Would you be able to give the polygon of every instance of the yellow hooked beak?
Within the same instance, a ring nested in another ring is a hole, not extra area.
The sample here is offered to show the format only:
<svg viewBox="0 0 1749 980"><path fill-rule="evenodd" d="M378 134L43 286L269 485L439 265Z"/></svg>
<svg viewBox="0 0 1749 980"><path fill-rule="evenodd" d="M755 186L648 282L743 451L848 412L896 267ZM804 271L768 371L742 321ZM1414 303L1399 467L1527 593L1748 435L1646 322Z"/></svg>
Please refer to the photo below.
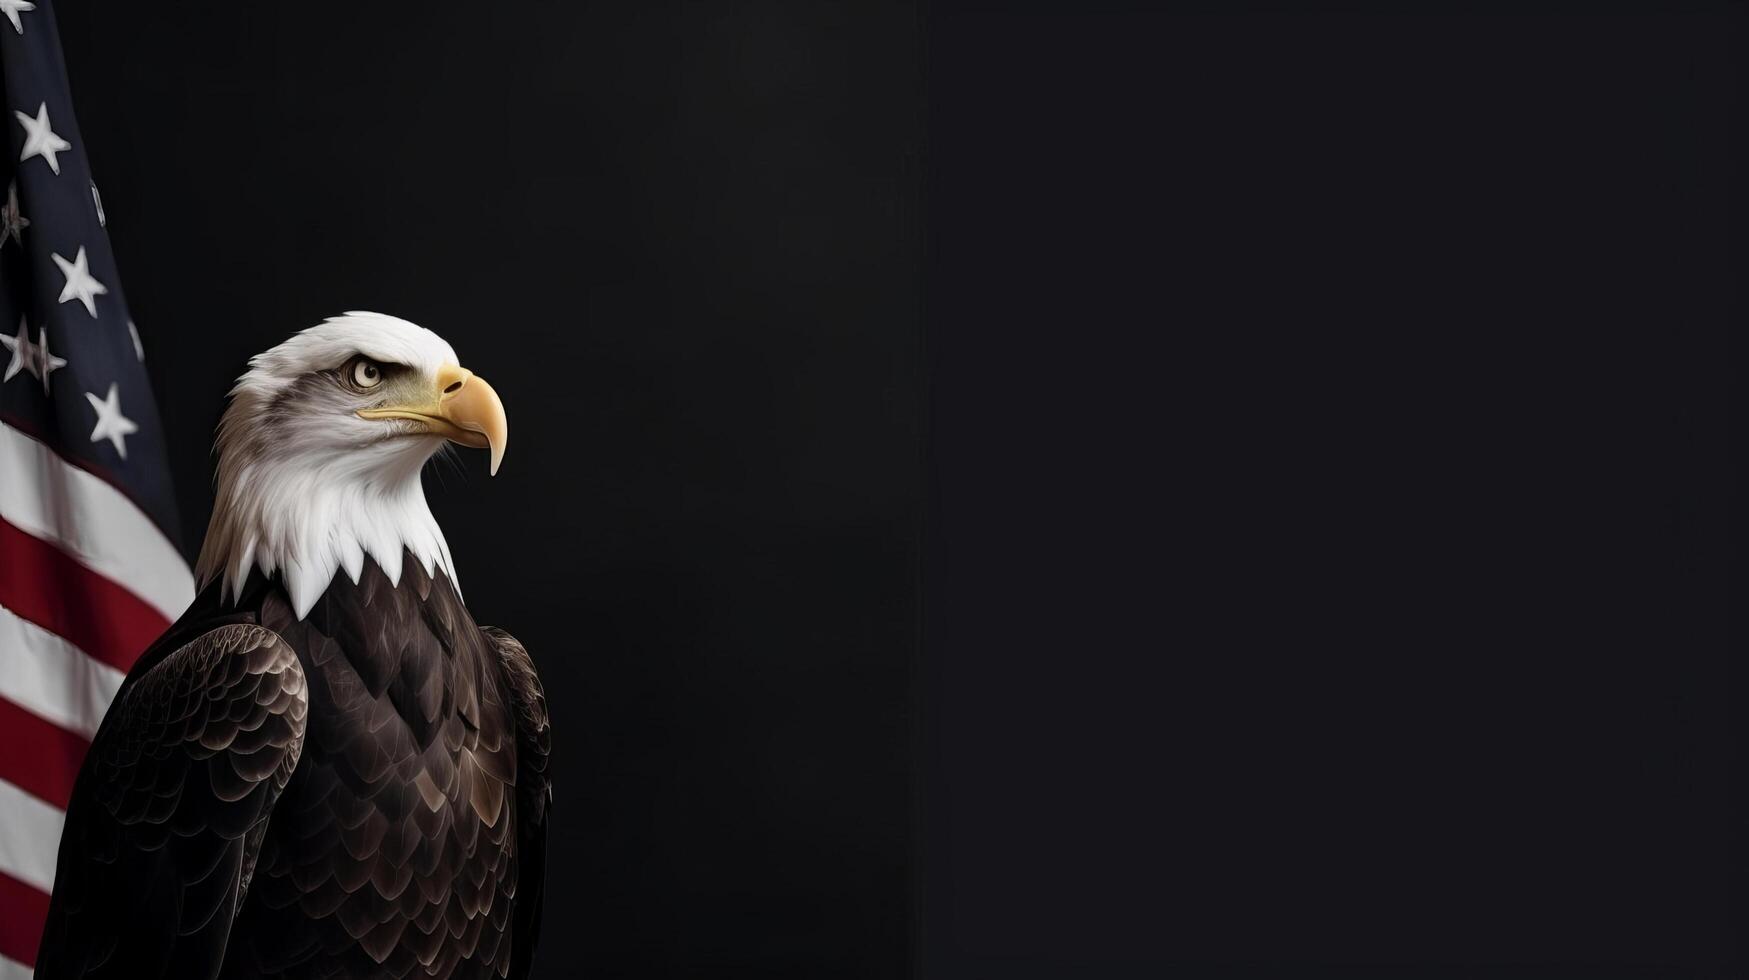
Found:
<svg viewBox="0 0 1749 980"><path fill-rule="evenodd" d="M457 365L445 365L438 371L429 403L362 409L355 414L364 419L405 419L423 423L433 433L454 442L474 448L490 448L490 474L496 475L507 445L507 419L501 400L491 385L468 370Z"/></svg>

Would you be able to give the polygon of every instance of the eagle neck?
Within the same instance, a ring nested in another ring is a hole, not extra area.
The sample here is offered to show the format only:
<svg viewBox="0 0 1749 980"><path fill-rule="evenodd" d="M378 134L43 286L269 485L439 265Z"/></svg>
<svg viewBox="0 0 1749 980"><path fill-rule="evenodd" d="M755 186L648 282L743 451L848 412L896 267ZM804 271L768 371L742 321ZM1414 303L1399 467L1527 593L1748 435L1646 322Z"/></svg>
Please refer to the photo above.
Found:
<svg viewBox="0 0 1749 980"><path fill-rule="evenodd" d="M235 604L253 568L282 584L299 619L303 619L342 570L357 585L368 555L397 587L408 554L432 577L440 567L460 595L448 546L423 494L420 463L362 469L342 455L326 462L286 461L258 458L230 468L221 464L213 514L196 570L201 586L222 578L222 597Z"/></svg>

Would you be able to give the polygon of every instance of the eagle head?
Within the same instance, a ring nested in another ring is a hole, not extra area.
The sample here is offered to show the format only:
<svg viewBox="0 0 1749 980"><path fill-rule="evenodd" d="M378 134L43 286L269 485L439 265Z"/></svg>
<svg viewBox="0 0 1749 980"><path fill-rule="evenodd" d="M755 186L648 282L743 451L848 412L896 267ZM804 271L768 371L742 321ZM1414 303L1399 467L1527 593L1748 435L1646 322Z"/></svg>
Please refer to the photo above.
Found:
<svg viewBox="0 0 1749 980"><path fill-rule="evenodd" d="M342 569L357 583L367 555L397 584L406 552L433 574L440 568L455 586L455 573L445 540L425 501L420 476L424 463L448 442L489 450L491 473L499 469L507 441L507 421L500 398L489 384L460 365L450 345L431 331L395 317L355 311L311 327L252 359L232 390L218 430L216 502L196 570L202 586L221 578L226 596L238 597L253 568L280 579L301 619Z"/></svg>

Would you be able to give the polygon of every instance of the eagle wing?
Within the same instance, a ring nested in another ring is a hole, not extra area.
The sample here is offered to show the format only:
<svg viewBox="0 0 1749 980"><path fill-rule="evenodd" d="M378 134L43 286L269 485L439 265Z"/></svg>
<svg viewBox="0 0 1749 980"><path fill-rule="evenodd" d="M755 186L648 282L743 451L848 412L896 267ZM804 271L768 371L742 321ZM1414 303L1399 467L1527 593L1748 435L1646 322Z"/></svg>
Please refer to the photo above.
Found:
<svg viewBox="0 0 1749 980"><path fill-rule="evenodd" d="M210 980L219 972L234 916L242 903L272 808L297 764L303 741L308 703L303 671L292 649L273 630L235 623L204 633L129 680L112 706L85 760L68 809L54 888L35 973L38 980L111 977Z"/></svg>
<svg viewBox="0 0 1749 980"><path fill-rule="evenodd" d="M501 629L483 626L482 631L497 653L517 730L517 889L513 911L512 960L507 980L526 980L539 936L544 899L545 849L551 802L549 766L551 735L544 691L532 660L523 645Z"/></svg>

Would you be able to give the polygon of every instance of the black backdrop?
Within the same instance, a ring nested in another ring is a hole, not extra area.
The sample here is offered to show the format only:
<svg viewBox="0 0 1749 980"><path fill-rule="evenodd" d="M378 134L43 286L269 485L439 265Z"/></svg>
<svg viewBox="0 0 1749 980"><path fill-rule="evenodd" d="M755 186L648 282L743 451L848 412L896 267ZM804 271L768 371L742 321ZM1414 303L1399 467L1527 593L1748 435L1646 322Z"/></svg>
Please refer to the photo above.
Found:
<svg viewBox="0 0 1749 980"><path fill-rule="evenodd" d="M1741 3L1160 3L1157 10L1098 4L937 4L928 28L927 220L932 510L926 567L923 952L930 977L1744 977L1749 867L1745 862L1743 456L1749 32Z"/></svg>
<svg viewBox="0 0 1749 980"><path fill-rule="evenodd" d="M544 973L640 976L1744 976L1745 892L1741 507L1746 31L1740 4L1580 4L1102 5L638 4L371 7L68 5L59 10L86 136L169 427L192 537L205 514L208 436L226 383L250 352L337 308L383 308L434 326L505 393L516 435L501 478L442 470L432 486L475 610L530 641L560 712L562 837Z"/></svg>
<svg viewBox="0 0 1749 980"><path fill-rule="evenodd" d="M501 475L488 480L479 453L427 477L475 618L511 629L536 655L556 725L558 831L540 975L896 976L907 958L911 676L919 503L919 53L916 17L909 7L639 3L616 4L281 4L57 5L83 130L169 435L192 548L210 507L210 438L226 390L248 356L332 312L374 308L432 327L503 394L513 433Z"/></svg>

